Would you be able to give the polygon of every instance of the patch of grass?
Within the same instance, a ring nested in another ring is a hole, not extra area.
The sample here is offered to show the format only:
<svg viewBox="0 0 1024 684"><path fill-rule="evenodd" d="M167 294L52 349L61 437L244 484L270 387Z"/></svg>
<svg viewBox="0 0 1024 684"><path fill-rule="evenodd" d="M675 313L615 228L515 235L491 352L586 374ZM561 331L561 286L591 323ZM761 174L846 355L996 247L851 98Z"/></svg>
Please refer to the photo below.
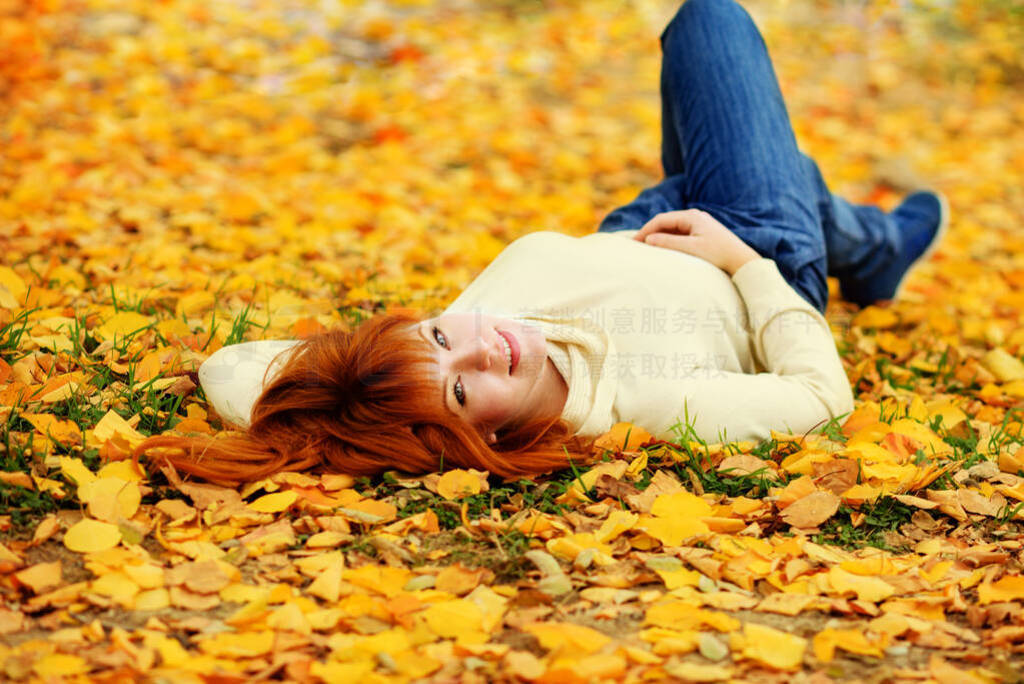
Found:
<svg viewBox="0 0 1024 684"><path fill-rule="evenodd" d="M838 352L841 358L853 357L857 351L856 346L851 342L845 339L842 339L836 343L837 352Z"/></svg>
<svg viewBox="0 0 1024 684"><path fill-rule="evenodd" d="M836 514L821 526L821 532L812 538L816 543L837 545L847 549L858 549L868 546L898 553L908 550L901 545L893 546L890 542L891 534L897 532L900 526L908 522L916 509L900 502L892 497L884 496L870 504L864 504L857 510L844 504L840 506ZM863 513L864 517L860 525L854 527L852 516Z"/></svg>
<svg viewBox="0 0 1024 684"><path fill-rule="evenodd" d="M29 354L19 348L22 337L30 327L30 315L40 308L35 306L34 308L21 310L10 322L0 327L0 357L10 361L15 361Z"/></svg>
<svg viewBox="0 0 1024 684"><path fill-rule="evenodd" d="M1016 502L1008 501L1003 507L999 514L991 520L992 527L998 527L1010 522L1015 519L1016 515L1022 510L1024 510L1024 501L1020 502Z"/></svg>
<svg viewBox="0 0 1024 684"><path fill-rule="evenodd" d="M252 312L252 308L251 304L247 304L245 308L236 316L232 322L230 330L225 340L225 346L239 343L243 341L246 335L251 328L258 328L261 330L266 330L268 324L260 325L254 322L250 317Z"/></svg>
<svg viewBox="0 0 1024 684"><path fill-rule="evenodd" d="M937 369L935 376L935 380L942 385L947 386L955 380L954 375L956 369L956 365L950 355L950 347L944 347L940 356L936 363Z"/></svg>
<svg viewBox="0 0 1024 684"><path fill-rule="evenodd" d="M136 388L135 375L137 364L131 363L128 370L127 385L120 398L124 406L131 415L140 415L140 422L135 428L143 434L150 435L160 433L172 427L178 420L177 413L183 402L185 396L172 394L154 389L153 384L162 376L158 375Z"/></svg>
<svg viewBox="0 0 1024 684"><path fill-rule="evenodd" d="M733 474L729 468L721 471L709 466L705 470L705 464L709 462L691 451L688 462L676 463L675 472L683 482L689 481L692 473L705 493L725 494L730 497L747 496L753 498L758 498L765 495L771 487L783 487L789 481L785 476L777 478L767 465L763 468L748 474Z"/></svg>
<svg viewBox="0 0 1024 684"><path fill-rule="evenodd" d="M373 314L359 307L351 306L345 306L338 309L338 313L340 314L348 329L354 329Z"/></svg>
<svg viewBox="0 0 1024 684"><path fill-rule="evenodd" d="M464 503L467 507L467 518L472 520L490 516L492 510L499 509L502 519L506 519L516 511L527 510L558 515L570 508L556 501L571 485L577 474L563 472L544 482L522 479L513 483L496 484L488 491L454 501L449 501L438 495L423 489L404 489L394 484L394 480L385 474L380 484L373 488L370 495L378 499L390 496L394 498L398 507L398 518L403 519L431 509L438 518L440 528L448 530L461 526L461 508Z"/></svg>
<svg viewBox="0 0 1024 684"><path fill-rule="evenodd" d="M409 493L399 507L397 515L398 519L403 519L431 510L437 516L439 526L443 529L453 529L459 526L461 522L458 506L438 496L424 490L417 490Z"/></svg>
<svg viewBox="0 0 1024 684"><path fill-rule="evenodd" d="M1015 408L1010 408L1004 415L1003 419L999 427L994 430L991 434L988 443L989 447L988 454L994 457L998 455L1004 448L1012 444L1020 445L1024 442L1024 438L1019 428L1010 429L1011 424L1016 424L1020 422L1022 417L1019 409Z"/></svg>
<svg viewBox="0 0 1024 684"><path fill-rule="evenodd" d="M832 418L823 425L820 430L820 433L832 441L845 444L847 440L846 436L842 433L842 425L850 414L843 414L843 415Z"/></svg>
<svg viewBox="0 0 1024 684"><path fill-rule="evenodd" d="M34 428L20 416L15 408L0 427L0 470L7 472L31 472L34 461L33 446L35 439ZM16 485L0 482L0 515L9 515L14 525L19 528L28 525L42 516L59 508L62 502L46 492L39 492Z"/></svg>
<svg viewBox="0 0 1024 684"><path fill-rule="evenodd" d="M778 442L774 438L769 440L763 440L750 451L750 454L766 460L770 460L772 455L778 448Z"/></svg>
<svg viewBox="0 0 1024 684"><path fill-rule="evenodd" d="M50 404L49 412L59 418L69 419L83 429L94 427L107 412L103 405L99 403L93 404L84 390L79 389L65 399Z"/></svg>
<svg viewBox="0 0 1024 684"><path fill-rule="evenodd" d="M37 492L23 487L0 482L0 515L10 515L13 526L21 528L35 523L41 516L56 510L60 507L60 502L47 492Z"/></svg>
<svg viewBox="0 0 1024 684"><path fill-rule="evenodd" d="M114 287L112 282L109 287L110 293L110 301L116 312L131 311L146 315L157 315L157 308L151 304L149 307L144 307L151 293L166 285L166 283L161 283L152 286L147 290L137 296L134 300L126 298L118 299Z"/></svg>
<svg viewBox="0 0 1024 684"><path fill-rule="evenodd" d="M85 316L78 316L76 315L70 325L65 328L62 325L59 329L65 329L67 334L73 345L71 355L74 358L80 358L84 355L89 354L100 344L97 340L88 334Z"/></svg>
<svg viewBox="0 0 1024 684"><path fill-rule="evenodd" d="M639 478L634 484L639 490L645 490L650 484L655 473L649 468L646 468L639 473Z"/></svg>
<svg viewBox="0 0 1024 684"><path fill-rule="evenodd" d="M0 470L11 472L29 472L32 462L32 445L34 438L33 426L19 416L17 408L14 408L0 427ZM28 435L24 442L15 433Z"/></svg>
<svg viewBox="0 0 1024 684"><path fill-rule="evenodd" d="M175 499L184 501L191 505L192 499L186 494L168 483L162 472L157 472L151 475L146 483L151 489L149 493L144 495L140 501L144 504L156 504L164 500ZM90 469L94 470L98 469L98 451L97 454L97 465L90 465L89 461L85 463Z"/></svg>
<svg viewBox="0 0 1024 684"><path fill-rule="evenodd" d="M376 558L378 554L377 548L372 545L369 540L371 535L360 535L350 543L339 547L339 551L346 555L350 553L357 553L372 558Z"/></svg>
<svg viewBox="0 0 1024 684"><path fill-rule="evenodd" d="M466 567L486 568L492 571L497 582L506 583L522 579L533 564L525 558L525 554L531 547L530 537L516 530L510 530L502 534L493 536L489 539L473 539L461 534L446 532L425 539L423 551L427 552L437 549L443 549L449 552L439 561L427 560L425 552L413 564L433 563L448 564L460 563Z"/></svg>
<svg viewBox="0 0 1024 684"><path fill-rule="evenodd" d="M917 374L913 372L913 369L908 369L893 363L890 359L883 357L879 357L876 361L876 369L881 379L888 382L893 388L914 391L916 388Z"/></svg>
<svg viewBox="0 0 1024 684"><path fill-rule="evenodd" d="M138 414L140 419L136 429L141 433L148 436L161 433L173 427L182 417L177 414L185 398L181 395L177 395L154 391L150 383L137 393L133 392L125 395L128 407L132 414Z"/></svg>
<svg viewBox="0 0 1024 684"><path fill-rule="evenodd" d="M156 321L154 321L124 334L119 334L115 333L111 341L112 346L112 350L121 356L127 355L129 347L136 336L149 330L156 331Z"/></svg>
<svg viewBox="0 0 1024 684"><path fill-rule="evenodd" d="M41 458L35 444L40 438L31 424L19 415L19 407L15 407L0 426L0 470L7 472L41 473ZM79 504L74 496L75 484L69 481L65 489L70 495L59 499L47 492L38 492L14 485L0 483L0 515L11 515L14 525L25 525L37 521L39 517L59 508L76 508ZM55 442L51 447L54 454L63 455L67 454L81 459L85 466L95 472L101 465L99 450L94 448L85 449L83 444L63 445ZM80 426L84 416L75 413L79 408L72 397L64 401L52 404L50 410L62 418L69 413L77 419ZM90 407L92 413L89 417L96 418L89 425L93 425L104 412L99 407ZM66 479L61 474L48 474L59 480Z"/></svg>
<svg viewBox="0 0 1024 684"><path fill-rule="evenodd" d="M790 480L786 474L776 476L766 463L765 467L749 474L739 475L715 469L708 443L696 433L695 427L687 415L685 421L678 422L671 429L679 436L675 443L664 444L659 447L670 450L676 475L684 482L696 481L705 493L721 493L731 497L742 496L758 497L764 495L770 486L783 486ZM749 453L768 462L780 446L775 440L764 440ZM730 449L731 445L726 444L726 450Z"/></svg>
<svg viewBox="0 0 1024 684"><path fill-rule="evenodd" d="M75 455L80 458L85 466L92 471L96 472L101 468L104 463L101 459L99 449L93 448L83 450Z"/></svg>
<svg viewBox="0 0 1024 684"><path fill-rule="evenodd" d="M969 468L988 459L986 455L978 451L979 435L968 425L969 432L965 435L945 434L942 439L953 448L954 452L950 459L959 462L958 470ZM946 472L927 486L928 489L951 489L957 486L952 477L953 472ZM931 458L926 454L919 454L915 459L915 464L919 465Z"/></svg>

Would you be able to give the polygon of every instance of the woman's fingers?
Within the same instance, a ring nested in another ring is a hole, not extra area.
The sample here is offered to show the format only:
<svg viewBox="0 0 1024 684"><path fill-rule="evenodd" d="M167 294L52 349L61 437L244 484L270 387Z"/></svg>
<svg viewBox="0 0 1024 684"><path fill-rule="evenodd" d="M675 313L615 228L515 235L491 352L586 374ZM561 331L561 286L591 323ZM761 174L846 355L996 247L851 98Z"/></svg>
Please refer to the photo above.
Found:
<svg viewBox="0 0 1024 684"><path fill-rule="evenodd" d="M707 257L702 252L701 242L699 238L689 235L682 235L664 232L660 232L650 236L644 241L650 245L673 250L705 258Z"/></svg>
<svg viewBox="0 0 1024 684"><path fill-rule="evenodd" d="M644 242L647 236L654 233L665 232L685 232L679 230L679 226L687 225L683 219L682 215L685 211L674 211L659 214L655 216L644 225L633 238L639 241Z"/></svg>
<svg viewBox="0 0 1024 684"><path fill-rule="evenodd" d="M642 242L646 241L647 236L655 233L668 232L672 233L689 234L693 219L697 210L690 209L660 213L647 222L632 239Z"/></svg>
<svg viewBox="0 0 1024 684"><path fill-rule="evenodd" d="M732 275L745 263L758 258L758 254L725 226L708 213L695 209L661 213L652 218L633 238L652 246L670 249L692 255L703 259Z"/></svg>

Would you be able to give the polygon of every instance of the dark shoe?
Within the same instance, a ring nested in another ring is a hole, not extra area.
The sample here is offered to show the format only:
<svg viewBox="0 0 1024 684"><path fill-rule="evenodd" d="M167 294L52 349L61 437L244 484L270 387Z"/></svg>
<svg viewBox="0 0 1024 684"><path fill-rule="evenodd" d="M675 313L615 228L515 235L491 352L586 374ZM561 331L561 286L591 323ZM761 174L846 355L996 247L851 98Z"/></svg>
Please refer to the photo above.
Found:
<svg viewBox="0 0 1024 684"><path fill-rule="evenodd" d="M920 191L911 194L890 214L899 230L901 241L900 251L890 262L862 282L854 284L843 283L842 298L862 306L899 297L904 279L914 266L927 260L938 246L948 226L949 210L945 197L938 193L930 191Z"/></svg>

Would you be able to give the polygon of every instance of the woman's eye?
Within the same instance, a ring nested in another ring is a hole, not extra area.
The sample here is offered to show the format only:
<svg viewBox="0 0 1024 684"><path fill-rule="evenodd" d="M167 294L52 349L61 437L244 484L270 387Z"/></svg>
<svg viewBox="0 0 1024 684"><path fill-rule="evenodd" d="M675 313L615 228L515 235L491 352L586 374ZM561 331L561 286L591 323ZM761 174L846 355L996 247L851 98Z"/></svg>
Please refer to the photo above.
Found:
<svg viewBox="0 0 1024 684"><path fill-rule="evenodd" d="M461 380L457 380L453 388L453 393L457 401L461 406L465 406L466 399L464 389L462 385ZM437 327L433 327L432 331L435 341L444 348L449 348L448 341L444 334Z"/></svg>
<svg viewBox="0 0 1024 684"><path fill-rule="evenodd" d="M448 347L447 340L443 333L437 327L433 327L432 331L434 338L442 347L446 348Z"/></svg>

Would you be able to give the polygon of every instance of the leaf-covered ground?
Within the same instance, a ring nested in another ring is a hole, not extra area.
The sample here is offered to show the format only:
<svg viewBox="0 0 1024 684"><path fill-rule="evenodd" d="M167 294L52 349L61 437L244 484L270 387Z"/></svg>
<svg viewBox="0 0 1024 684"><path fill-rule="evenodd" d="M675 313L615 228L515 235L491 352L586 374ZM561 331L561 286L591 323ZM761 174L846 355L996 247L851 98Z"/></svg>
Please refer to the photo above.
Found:
<svg viewBox="0 0 1024 684"><path fill-rule="evenodd" d="M675 7L660 0L335 3L289 0L0 0L0 468L0 678L7 680L330 681L770 681L1015 682L1024 658L1024 326L1024 17L1014 1L887 3L760 2L749 5L768 39L801 145L818 159L834 190L891 208L905 190L927 183L947 192L955 214L949 238L895 306L858 311L835 297L828 314L858 401L855 413L814 435L782 435L762 444L705 445L681 428L674 444L648 441L641 426L620 426L595 445L595 463L534 481L506 482L464 471L358 480L339 474L287 474L235 490L180 479L170 470L143 479L125 457L144 434L222 432L196 383L196 365L228 342L301 336L390 308L437 312L511 239L540 228L584 235L610 210L659 177L658 34Z"/></svg>

